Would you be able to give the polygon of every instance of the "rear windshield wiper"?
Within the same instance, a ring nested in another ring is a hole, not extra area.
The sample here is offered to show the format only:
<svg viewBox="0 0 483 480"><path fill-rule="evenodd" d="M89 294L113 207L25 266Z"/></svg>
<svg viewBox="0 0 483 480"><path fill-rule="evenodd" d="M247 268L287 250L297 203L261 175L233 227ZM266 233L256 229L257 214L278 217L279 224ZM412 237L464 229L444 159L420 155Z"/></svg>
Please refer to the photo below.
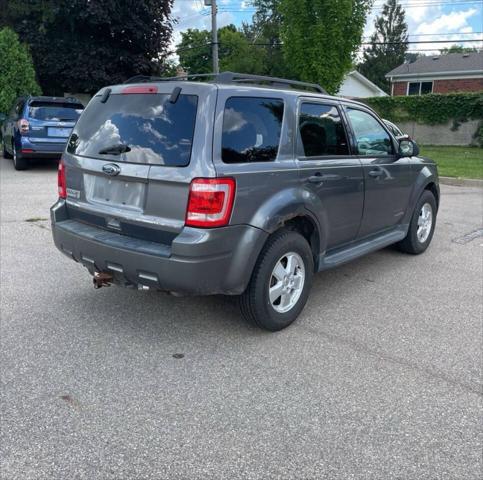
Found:
<svg viewBox="0 0 483 480"><path fill-rule="evenodd" d="M106 154L119 155L122 153L126 153L131 151L131 148L126 144L121 144L123 143L119 144L112 145L103 149L98 152L100 154Z"/></svg>

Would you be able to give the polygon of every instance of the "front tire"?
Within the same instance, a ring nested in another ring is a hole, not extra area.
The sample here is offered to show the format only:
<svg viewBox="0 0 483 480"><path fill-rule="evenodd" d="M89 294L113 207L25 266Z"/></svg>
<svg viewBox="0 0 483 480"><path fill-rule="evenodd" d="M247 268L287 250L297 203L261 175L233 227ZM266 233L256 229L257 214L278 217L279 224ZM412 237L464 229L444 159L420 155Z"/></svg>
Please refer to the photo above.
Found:
<svg viewBox="0 0 483 480"><path fill-rule="evenodd" d="M246 320L265 330L277 331L287 327L294 322L304 307L310 291L314 270L314 263L311 248L305 238L297 232L284 229L275 233L269 238L256 263L249 285L240 298L241 311Z"/></svg>
<svg viewBox="0 0 483 480"><path fill-rule="evenodd" d="M29 163L28 159L24 158L20 153L18 153L16 148L15 143L12 144L13 156L13 162L15 170L24 170L28 169L29 165Z"/></svg>
<svg viewBox="0 0 483 480"><path fill-rule="evenodd" d="M437 208L436 200L432 192L425 190L422 194L417 203L412 216L408 232L406 238L399 243L398 247L404 252L415 255L423 253L428 247L431 242L434 232L436 220Z"/></svg>

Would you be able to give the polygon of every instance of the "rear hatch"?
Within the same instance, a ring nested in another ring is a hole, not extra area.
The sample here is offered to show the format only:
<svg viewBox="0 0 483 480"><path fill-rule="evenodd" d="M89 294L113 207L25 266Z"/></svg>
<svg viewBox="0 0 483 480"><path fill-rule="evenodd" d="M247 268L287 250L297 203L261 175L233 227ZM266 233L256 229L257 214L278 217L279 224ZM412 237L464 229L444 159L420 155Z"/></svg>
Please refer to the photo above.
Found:
<svg viewBox="0 0 483 480"><path fill-rule="evenodd" d="M34 100L28 104L27 109L26 116L29 123L29 139L31 143L44 145L53 144L65 144L72 131L73 128L84 108L82 104L70 101L64 101Z"/></svg>
<svg viewBox="0 0 483 480"><path fill-rule="evenodd" d="M184 82L167 82L159 84L123 85L103 90L93 98L77 123L69 140L64 158L66 168L67 206L70 218L121 234L169 245L184 226L190 181L195 177L215 175L212 159L212 128L216 95L216 86Z"/></svg>

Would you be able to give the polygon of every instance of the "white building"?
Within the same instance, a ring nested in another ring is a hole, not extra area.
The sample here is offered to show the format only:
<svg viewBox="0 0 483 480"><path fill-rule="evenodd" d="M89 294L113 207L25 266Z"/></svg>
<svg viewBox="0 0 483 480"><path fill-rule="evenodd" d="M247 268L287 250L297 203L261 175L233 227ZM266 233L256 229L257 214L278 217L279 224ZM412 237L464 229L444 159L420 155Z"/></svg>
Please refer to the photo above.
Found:
<svg viewBox="0 0 483 480"><path fill-rule="evenodd" d="M364 76L355 70L348 73L345 77L337 94L339 96L350 98L361 98L381 96L388 96L385 92Z"/></svg>

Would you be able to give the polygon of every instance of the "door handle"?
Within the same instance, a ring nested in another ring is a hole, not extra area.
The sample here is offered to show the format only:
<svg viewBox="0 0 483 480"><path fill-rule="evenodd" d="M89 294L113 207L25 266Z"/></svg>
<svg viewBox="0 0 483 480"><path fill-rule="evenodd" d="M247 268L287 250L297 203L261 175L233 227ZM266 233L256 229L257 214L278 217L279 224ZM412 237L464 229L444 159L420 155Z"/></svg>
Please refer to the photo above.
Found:
<svg viewBox="0 0 483 480"><path fill-rule="evenodd" d="M325 181L334 181L342 179L342 175L332 174L323 174L317 173L313 175L309 177L308 177L307 181L311 183L321 183Z"/></svg>
<svg viewBox="0 0 483 480"><path fill-rule="evenodd" d="M376 178L382 176L384 172L383 171L383 170L378 168L370 171L369 171L368 175L374 178Z"/></svg>

